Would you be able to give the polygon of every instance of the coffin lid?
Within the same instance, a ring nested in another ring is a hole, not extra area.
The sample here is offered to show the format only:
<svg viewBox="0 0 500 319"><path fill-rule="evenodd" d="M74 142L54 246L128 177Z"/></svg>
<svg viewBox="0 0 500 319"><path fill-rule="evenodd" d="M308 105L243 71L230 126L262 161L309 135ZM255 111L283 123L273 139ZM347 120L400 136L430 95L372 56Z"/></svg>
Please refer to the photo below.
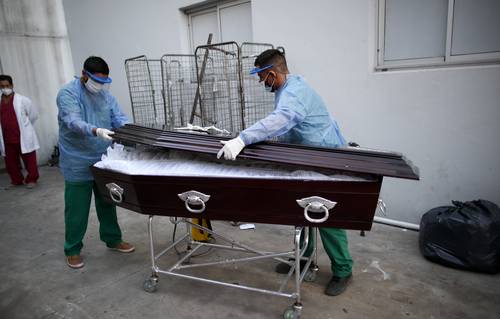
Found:
<svg viewBox="0 0 500 319"><path fill-rule="evenodd" d="M419 176L418 168L416 167L400 153L353 147L327 148L272 142L262 142L245 147L242 152L238 155L238 159L245 159L258 160L278 163L330 169L344 171L418 180ZM205 135L192 133L168 131L149 127L128 124L115 130L114 139L122 143L137 143L162 148L179 150L216 155L222 146L220 141L231 139L227 137Z"/></svg>

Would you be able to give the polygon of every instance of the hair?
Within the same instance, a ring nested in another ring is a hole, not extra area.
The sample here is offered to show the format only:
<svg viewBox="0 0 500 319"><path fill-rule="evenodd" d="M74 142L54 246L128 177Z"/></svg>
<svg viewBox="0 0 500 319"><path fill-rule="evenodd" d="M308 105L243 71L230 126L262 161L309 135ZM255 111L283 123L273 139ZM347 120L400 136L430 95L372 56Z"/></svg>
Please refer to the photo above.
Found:
<svg viewBox="0 0 500 319"><path fill-rule="evenodd" d="M9 85L13 85L13 81L11 76L2 74L1 76L0 74L0 81L7 81L11 84Z"/></svg>
<svg viewBox="0 0 500 319"><path fill-rule="evenodd" d="M274 49L269 49L264 51L257 57L255 61L254 66L259 67L263 67L272 64L275 69L279 72L285 73L288 72L288 68L284 54L280 50Z"/></svg>
<svg viewBox="0 0 500 319"><path fill-rule="evenodd" d="M106 74L104 75L109 75L109 68L106 62L101 57L93 56L89 56L85 61L83 67L84 70L92 74L99 73Z"/></svg>

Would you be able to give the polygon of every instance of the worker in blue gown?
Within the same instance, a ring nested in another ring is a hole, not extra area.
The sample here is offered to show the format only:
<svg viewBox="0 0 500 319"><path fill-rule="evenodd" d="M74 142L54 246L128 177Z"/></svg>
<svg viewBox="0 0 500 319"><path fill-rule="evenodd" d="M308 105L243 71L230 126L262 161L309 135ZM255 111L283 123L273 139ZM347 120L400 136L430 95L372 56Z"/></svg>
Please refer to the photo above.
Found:
<svg viewBox="0 0 500 319"><path fill-rule="evenodd" d="M92 193L94 193L96 210L99 223L100 238L110 249L125 253L134 251L134 246L122 240L122 235L118 223L115 205L105 202L103 198L99 193L90 170L91 166L100 160L102 155L111 144L113 133L112 129L120 127L129 122L126 115L122 111L116 100L107 89L112 80L109 76L109 68L106 62L100 57L91 56L84 62L82 76L73 80L60 89L57 97L59 132L60 166L65 182L65 240L64 249L67 265L72 268L80 268L84 266L80 252L83 246L82 242L87 228Z"/></svg>
<svg viewBox="0 0 500 319"><path fill-rule="evenodd" d="M338 124L330 116L324 103L320 97L301 76L290 74L287 67L285 56L278 50L271 49L263 52L257 57L254 63L255 67L250 73L258 75L266 90L275 93L275 108L272 113L241 132L238 137L227 141L220 141L224 145L218 153L218 159L222 156L227 160L235 160L237 156L243 149L247 145L274 138L283 142L315 146L328 147L344 146L346 142L341 133ZM331 261L331 268L333 275L324 292L328 295L335 296L344 292L352 278L352 268L353 262L349 252L346 231L342 229L330 228L318 228L326 252ZM290 266L286 263L279 263L275 270L280 273L288 273ZM314 243L310 241L304 256L310 256ZM303 267L305 262L301 261Z"/></svg>

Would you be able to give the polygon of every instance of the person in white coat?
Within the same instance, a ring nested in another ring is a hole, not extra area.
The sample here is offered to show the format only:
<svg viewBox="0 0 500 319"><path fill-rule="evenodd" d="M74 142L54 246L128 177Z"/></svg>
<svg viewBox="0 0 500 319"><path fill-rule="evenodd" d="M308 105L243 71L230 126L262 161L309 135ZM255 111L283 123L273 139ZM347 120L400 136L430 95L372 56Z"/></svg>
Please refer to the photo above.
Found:
<svg viewBox="0 0 500 319"><path fill-rule="evenodd" d="M8 75L0 75L0 89L1 93L0 116L0 154L4 156L5 166L11 180L11 184L7 189L11 187L25 184L29 188L33 188L37 183L39 176L36 157L36 151L39 147L39 142L33 124L38 119L38 111L29 98L14 92L12 77ZM25 178L22 173L20 160L21 158L28 174Z"/></svg>

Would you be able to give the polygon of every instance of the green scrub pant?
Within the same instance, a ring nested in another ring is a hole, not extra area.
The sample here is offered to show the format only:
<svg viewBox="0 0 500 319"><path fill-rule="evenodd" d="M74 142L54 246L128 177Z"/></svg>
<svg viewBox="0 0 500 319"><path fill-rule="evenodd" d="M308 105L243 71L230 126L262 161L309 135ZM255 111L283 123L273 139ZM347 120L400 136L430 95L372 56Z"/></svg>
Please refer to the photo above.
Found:
<svg viewBox="0 0 500 319"><path fill-rule="evenodd" d="M66 256L79 255L83 245L82 241L84 237L87 227L92 195L92 191L94 191L95 205L100 226L99 227L100 239L109 247L113 247L120 243L122 239L121 231L117 221L116 208L113 204L106 203L99 193L96 184L92 181L75 182L65 181L65 192L64 196L65 202L65 238L64 251Z"/></svg>
<svg viewBox="0 0 500 319"><path fill-rule="evenodd" d="M342 278L349 276L352 272L353 261L348 250L348 243L346 231L344 229L330 228L318 228L323 245L324 248L331 261L331 268L333 275ZM308 246L304 255L305 257L309 257L312 253L314 242L312 234L312 228L309 228L310 234Z"/></svg>

